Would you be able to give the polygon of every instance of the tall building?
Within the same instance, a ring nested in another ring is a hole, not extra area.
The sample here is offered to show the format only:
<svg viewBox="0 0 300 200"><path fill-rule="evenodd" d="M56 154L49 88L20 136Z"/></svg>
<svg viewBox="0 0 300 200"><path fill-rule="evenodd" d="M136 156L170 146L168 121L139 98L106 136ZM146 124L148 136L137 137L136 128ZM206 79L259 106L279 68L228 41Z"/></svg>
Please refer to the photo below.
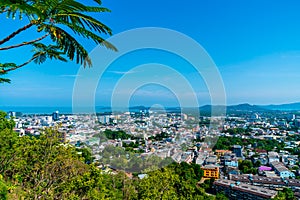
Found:
<svg viewBox="0 0 300 200"><path fill-rule="evenodd" d="M59 111L56 111L52 113L52 119L55 121L59 120Z"/></svg>
<svg viewBox="0 0 300 200"><path fill-rule="evenodd" d="M103 124L108 124L112 122L110 121L112 121L110 116L106 115L103 115L98 117L98 121Z"/></svg>
<svg viewBox="0 0 300 200"><path fill-rule="evenodd" d="M296 119L296 115L294 114L289 114L287 117L288 120L294 121Z"/></svg>
<svg viewBox="0 0 300 200"><path fill-rule="evenodd" d="M274 169L275 173L279 175L282 178L295 178L295 174L292 172L286 167L285 166L282 162L274 161L275 162L271 162L270 164Z"/></svg>
<svg viewBox="0 0 300 200"><path fill-rule="evenodd" d="M237 157L243 157L242 152L242 147L239 145L234 145L233 147L233 151L232 149L233 153L235 153Z"/></svg>
<svg viewBox="0 0 300 200"><path fill-rule="evenodd" d="M20 112L9 111L7 114L7 118L11 118L11 117L15 118L22 117L23 114Z"/></svg>
<svg viewBox="0 0 300 200"><path fill-rule="evenodd" d="M16 112L10 111L7 113L7 118L16 117Z"/></svg>
<svg viewBox="0 0 300 200"><path fill-rule="evenodd" d="M293 122L295 122L295 126L299 128L300 126L300 119L297 119Z"/></svg>

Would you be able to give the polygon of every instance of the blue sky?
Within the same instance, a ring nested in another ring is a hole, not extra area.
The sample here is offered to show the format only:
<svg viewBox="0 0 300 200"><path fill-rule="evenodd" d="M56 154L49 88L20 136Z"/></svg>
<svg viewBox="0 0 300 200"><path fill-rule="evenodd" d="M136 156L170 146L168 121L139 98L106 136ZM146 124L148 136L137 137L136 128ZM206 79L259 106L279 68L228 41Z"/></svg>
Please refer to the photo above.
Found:
<svg viewBox="0 0 300 200"><path fill-rule="evenodd" d="M192 0L186 1L172 0L154 0L150 1L132 0L123 1L117 0L103 0L103 6L110 8L112 12L95 16L113 29L113 33L117 34L130 29L145 27L162 27L178 31L189 36L202 45L214 61L220 72L224 83L228 104L244 103L257 104L278 104L300 101L300 12L300 2L296 0L278 1L267 0L263 1L257 0L231 0L227 1L219 0ZM0 85L0 105L7 106L72 106L72 95L74 82L79 66L72 62L64 63L53 61L47 61L44 65L38 65L32 64L8 74L7 77L11 79L13 83ZM133 52L120 59L106 71L99 83L95 98L96 104L105 106L109 105L113 89L118 80L128 71L137 65L153 62L169 65L176 69L189 80L197 95L200 105L210 103L210 97L205 84L188 63L168 53L154 50L145 50L138 52ZM157 85L149 84L138 89L132 96L130 105L146 105L161 104L165 106L174 106L179 104L175 94L167 88ZM1 63L11 61L21 63L30 57L30 49L23 48L17 50L0 52ZM0 15L1 26L0 39L22 25L24 21L12 20ZM24 33L11 42L16 43L24 41L28 38L35 38L36 34L34 30ZM90 41L85 41L85 45L90 52L96 46ZM173 78L169 73L169 77L161 78Z"/></svg>

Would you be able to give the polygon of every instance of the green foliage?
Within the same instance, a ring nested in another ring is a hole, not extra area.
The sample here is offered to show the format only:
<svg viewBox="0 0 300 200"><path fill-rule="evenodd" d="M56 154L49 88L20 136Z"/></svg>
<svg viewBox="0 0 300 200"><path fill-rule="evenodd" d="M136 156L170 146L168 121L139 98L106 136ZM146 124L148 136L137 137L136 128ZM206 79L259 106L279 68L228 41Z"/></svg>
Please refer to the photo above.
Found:
<svg viewBox="0 0 300 200"><path fill-rule="evenodd" d="M169 137L170 137L170 134L169 134L165 132L161 132L161 133L154 136L149 137L149 139L157 141L160 141Z"/></svg>
<svg viewBox="0 0 300 200"><path fill-rule="evenodd" d="M113 131L108 129L104 131L104 133L106 137L106 138L114 140L117 139L127 139L131 137L131 135L127 134L123 131Z"/></svg>
<svg viewBox="0 0 300 200"><path fill-rule="evenodd" d="M273 199L276 200L294 200L297 198L294 195L294 194L291 188L284 188L283 190L278 192L278 195Z"/></svg>
<svg viewBox="0 0 300 200"><path fill-rule="evenodd" d="M159 170L154 171L149 173L147 178L142 179L137 186L138 192L138 199L198 199L213 199L205 194L204 190L196 185L193 179L189 179L191 175L192 167L185 166L189 164L177 165L179 164L173 164L172 166ZM175 172L180 172L187 176L182 177L181 175Z"/></svg>
<svg viewBox="0 0 300 200"><path fill-rule="evenodd" d="M262 161L258 160L254 163L254 167L260 167L261 166L261 162Z"/></svg>
<svg viewBox="0 0 300 200"><path fill-rule="evenodd" d="M213 184L215 180L216 179L212 178L210 179L206 179L201 185L202 189L203 187L205 191L209 193L213 193L214 192L212 186L213 188Z"/></svg>
<svg viewBox="0 0 300 200"><path fill-rule="evenodd" d="M246 130L242 128L234 128L232 129L228 129L223 132L228 133L231 135L242 134L246 132Z"/></svg>
<svg viewBox="0 0 300 200"><path fill-rule="evenodd" d="M8 189L5 183L1 180L0 181L0 200L6 200L7 198L8 193Z"/></svg>
<svg viewBox="0 0 300 200"><path fill-rule="evenodd" d="M5 112L1 111L0 112L0 131L7 129L7 131L8 129L11 133L14 126L15 126L15 121L14 123L13 119L7 120L6 118L7 114Z"/></svg>
<svg viewBox="0 0 300 200"><path fill-rule="evenodd" d="M244 139L237 137L230 137L220 136L216 144L213 149L222 149L229 150L231 149L233 145L237 145L246 146L250 144L252 145L255 144L257 149L263 149L268 151L272 151L276 146L277 150L282 150L284 147L284 143L279 143L278 141L274 140L269 140L251 139Z"/></svg>
<svg viewBox="0 0 300 200"><path fill-rule="evenodd" d="M82 148L80 149L76 149L77 152L84 158L84 162L87 163L91 163L93 160L92 153L90 149L86 148Z"/></svg>
<svg viewBox="0 0 300 200"><path fill-rule="evenodd" d="M128 144L127 144L123 142L122 145L123 147L127 147L138 148L139 144L132 142Z"/></svg>
<svg viewBox="0 0 300 200"><path fill-rule="evenodd" d="M219 192L221 193L217 193L216 198L216 200L228 200L228 198L225 194L224 192Z"/></svg>
<svg viewBox="0 0 300 200"><path fill-rule="evenodd" d="M100 155L102 157L100 161L104 164L108 164L113 168L121 170L125 170L131 172L141 172L148 169L159 168L167 165L172 163L174 161L172 160L166 159L162 159L159 157L154 155L145 157L141 157L140 155L135 152L130 151L126 151L126 147L124 150L122 147L115 147L111 145L107 146L106 147Z"/></svg>
<svg viewBox="0 0 300 200"><path fill-rule="evenodd" d="M243 171L242 172L242 173L247 174L257 174L257 170L258 169L254 168L253 163L249 160L243 160L241 161L240 159L239 164L239 170Z"/></svg>

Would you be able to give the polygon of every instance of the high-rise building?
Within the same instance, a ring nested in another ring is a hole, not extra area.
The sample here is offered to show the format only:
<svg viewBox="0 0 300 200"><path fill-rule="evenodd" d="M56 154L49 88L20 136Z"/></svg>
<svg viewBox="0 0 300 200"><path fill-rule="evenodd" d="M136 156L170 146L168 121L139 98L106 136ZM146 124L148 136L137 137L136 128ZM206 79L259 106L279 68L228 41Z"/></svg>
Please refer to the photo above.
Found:
<svg viewBox="0 0 300 200"><path fill-rule="evenodd" d="M60 120L59 119L59 111L55 111L54 113L53 111L52 118L54 121Z"/></svg>
<svg viewBox="0 0 300 200"><path fill-rule="evenodd" d="M234 145L233 147L233 151L232 149L233 153L235 153L237 157L243 157L242 152L242 147L239 145Z"/></svg>
<svg viewBox="0 0 300 200"><path fill-rule="evenodd" d="M296 115L294 114L289 114L287 117L288 120L294 121L296 119Z"/></svg>
<svg viewBox="0 0 300 200"><path fill-rule="evenodd" d="M300 126L300 119L297 119L293 122L295 122L295 126L299 128Z"/></svg>
<svg viewBox="0 0 300 200"><path fill-rule="evenodd" d="M16 117L16 112L10 111L7 113L7 118Z"/></svg>
<svg viewBox="0 0 300 200"><path fill-rule="evenodd" d="M98 121L103 124L108 124L112 122L110 121L112 121L110 116L108 115L103 115L98 117Z"/></svg>

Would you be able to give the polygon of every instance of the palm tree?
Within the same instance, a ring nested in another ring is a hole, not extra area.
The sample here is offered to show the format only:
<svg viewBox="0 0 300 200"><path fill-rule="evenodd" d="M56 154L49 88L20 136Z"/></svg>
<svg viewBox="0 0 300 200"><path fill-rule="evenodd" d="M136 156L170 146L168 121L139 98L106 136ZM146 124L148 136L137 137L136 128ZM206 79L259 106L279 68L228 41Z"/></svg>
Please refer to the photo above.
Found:
<svg viewBox="0 0 300 200"><path fill-rule="evenodd" d="M24 66L34 61L38 64L42 63L47 58L65 61L64 54L70 61L75 59L77 64L82 64L92 66L92 62L88 56L88 52L81 43L76 40L75 35L80 36L88 39L92 39L96 44L100 44L109 49L116 51L117 49L111 44L101 37L100 34L111 35L112 33L111 29L88 14L95 13L110 12L110 10L101 6L101 0L93 0L98 5L94 6L85 5L75 0L1 0L0 5L0 13L2 14L6 13L7 17L14 18L17 16L22 20L25 16L28 20L28 24L20 28L1 40L0 41L0 50L7 50L29 45L33 45L35 50L39 49L39 51L34 53L31 59L21 65L17 65L13 63L0 64L0 75ZM36 27L37 32L41 33L40 37L32 40L9 46L1 46L9 41L19 34L31 28L32 27ZM51 38L45 44L39 43L46 38ZM49 43L50 40L53 44Z"/></svg>

